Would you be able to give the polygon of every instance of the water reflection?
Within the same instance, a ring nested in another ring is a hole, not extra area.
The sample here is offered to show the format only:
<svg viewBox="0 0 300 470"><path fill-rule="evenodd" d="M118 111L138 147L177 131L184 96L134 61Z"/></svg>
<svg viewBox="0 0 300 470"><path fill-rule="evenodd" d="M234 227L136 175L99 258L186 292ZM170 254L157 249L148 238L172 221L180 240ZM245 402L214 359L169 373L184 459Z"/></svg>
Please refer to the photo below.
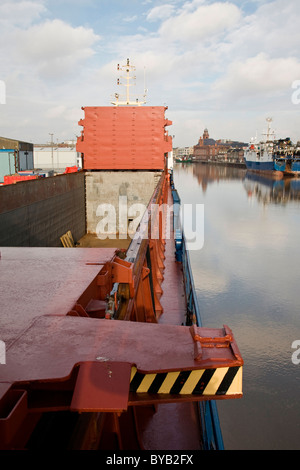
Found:
<svg viewBox="0 0 300 470"><path fill-rule="evenodd" d="M260 203L265 204L273 203L278 204L285 204L291 201L300 201L300 178L279 178L275 176L261 174L248 171L238 167L233 167L222 165L198 164L191 165L182 165L181 170L187 172L191 171L205 194L209 185L223 181L244 180L244 187L249 199L256 198Z"/></svg>
<svg viewBox="0 0 300 470"><path fill-rule="evenodd" d="M233 166L231 167L223 165L218 165L204 164L198 163L186 168L190 168L202 189L203 192L205 193L209 184L217 182L217 183L223 180L233 180L237 179L239 180L246 174L246 170L238 167Z"/></svg>
<svg viewBox="0 0 300 470"><path fill-rule="evenodd" d="M300 181L295 179L277 181L249 173L242 169L215 165L195 164L175 167L174 178L182 203L205 203L205 241L203 249L190 252L193 274L204 326L219 327L227 323L233 330L245 362L244 375L244 396L242 400L227 400L218 404L226 449L299 449L300 424L299 387L300 366L295 366L291 360L291 345L294 339L300 339L299 305L300 301L300 246L299 242L300 222L299 200L300 196Z"/></svg>
<svg viewBox="0 0 300 470"><path fill-rule="evenodd" d="M258 174L247 172L244 181L244 187L249 198L250 199L254 197L262 204L269 204L271 203L284 205L291 201L300 201L300 179L296 178L286 178L279 180L273 179L272 177L262 176Z"/></svg>

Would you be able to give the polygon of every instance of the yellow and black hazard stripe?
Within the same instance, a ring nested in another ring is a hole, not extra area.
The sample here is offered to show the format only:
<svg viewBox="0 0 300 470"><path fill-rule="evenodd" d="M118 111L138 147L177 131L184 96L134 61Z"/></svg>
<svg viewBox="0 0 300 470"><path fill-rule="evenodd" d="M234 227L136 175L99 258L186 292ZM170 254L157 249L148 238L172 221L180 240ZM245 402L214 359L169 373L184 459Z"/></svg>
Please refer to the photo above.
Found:
<svg viewBox="0 0 300 470"><path fill-rule="evenodd" d="M131 373L130 391L137 393L162 394L211 396L212 395L236 395L242 393L242 366L235 367L225 367L199 370L181 371L162 373L145 374L141 373L133 366Z"/></svg>

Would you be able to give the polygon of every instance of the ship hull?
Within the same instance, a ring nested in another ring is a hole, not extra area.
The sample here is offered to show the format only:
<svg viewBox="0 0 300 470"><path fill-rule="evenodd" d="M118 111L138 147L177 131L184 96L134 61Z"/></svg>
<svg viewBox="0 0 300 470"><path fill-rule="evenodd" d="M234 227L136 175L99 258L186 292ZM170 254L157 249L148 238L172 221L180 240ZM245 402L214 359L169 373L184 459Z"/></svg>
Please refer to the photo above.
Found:
<svg viewBox="0 0 300 470"><path fill-rule="evenodd" d="M295 176L300 176L300 160L295 160L297 161L292 162L291 167L291 173Z"/></svg>
<svg viewBox="0 0 300 470"><path fill-rule="evenodd" d="M274 171L274 164L271 160L271 162L263 162L249 161L245 160L245 162L247 169L251 170L260 171L266 171L270 172Z"/></svg>
<svg viewBox="0 0 300 470"><path fill-rule="evenodd" d="M272 176L272 178L279 179L283 178L283 173L284 172L276 170L273 162L263 162L247 161L245 158L245 162L247 170L248 171L268 176Z"/></svg>
<svg viewBox="0 0 300 470"><path fill-rule="evenodd" d="M274 165L275 169L275 170L280 171L285 175L290 176L300 176L300 160L291 161L290 159L286 159L288 160L283 160L275 161Z"/></svg>

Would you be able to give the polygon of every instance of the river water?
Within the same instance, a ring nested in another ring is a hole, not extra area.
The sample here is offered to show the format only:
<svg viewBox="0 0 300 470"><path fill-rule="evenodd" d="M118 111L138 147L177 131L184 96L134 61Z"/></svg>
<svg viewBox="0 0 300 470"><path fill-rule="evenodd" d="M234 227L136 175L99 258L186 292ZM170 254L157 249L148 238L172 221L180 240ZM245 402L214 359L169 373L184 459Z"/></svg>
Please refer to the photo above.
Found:
<svg viewBox="0 0 300 470"><path fill-rule="evenodd" d="M203 326L217 328L228 325L232 330L244 360L243 385L243 399L217 401L225 449L300 450L300 366L299 361L300 351L300 180L275 181L249 174L244 169L206 164L194 163L190 164L176 164L174 168L174 179L182 204L204 204L204 244L202 249L190 250L190 256ZM297 349L293 344L297 339L299 343Z"/></svg>

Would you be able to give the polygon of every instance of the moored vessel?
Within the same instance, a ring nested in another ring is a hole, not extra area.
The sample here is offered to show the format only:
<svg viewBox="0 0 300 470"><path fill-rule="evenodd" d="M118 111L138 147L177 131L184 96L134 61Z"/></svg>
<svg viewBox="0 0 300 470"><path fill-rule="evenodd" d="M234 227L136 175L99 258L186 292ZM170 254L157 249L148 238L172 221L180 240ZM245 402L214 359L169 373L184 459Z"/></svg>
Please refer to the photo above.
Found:
<svg viewBox="0 0 300 470"><path fill-rule="evenodd" d="M266 174L275 174L274 159L274 133L271 129L270 124L273 120L271 118L267 118L268 126L267 132L265 135L265 139L258 142L253 138L248 147L244 153L244 158L247 170L258 172L262 172ZM279 172L277 176L281 176Z"/></svg>
<svg viewBox="0 0 300 470"><path fill-rule="evenodd" d="M300 176L300 148L298 145L294 146L289 137L276 142L276 146L274 150L274 169L277 171L281 171L284 175L289 176Z"/></svg>
<svg viewBox="0 0 300 470"><path fill-rule="evenodd" d="M292 143L289 137L282 139L275 140L275 134L271 127L272 118L267 118L268 128L265 134L265 139L258 142L253 138L248 147L244 153L244 158L247 170L260 173L267 175L271 175L273 178L280 179L285 175L292 176L296 176L300 175L300 148Z"/></svg>

